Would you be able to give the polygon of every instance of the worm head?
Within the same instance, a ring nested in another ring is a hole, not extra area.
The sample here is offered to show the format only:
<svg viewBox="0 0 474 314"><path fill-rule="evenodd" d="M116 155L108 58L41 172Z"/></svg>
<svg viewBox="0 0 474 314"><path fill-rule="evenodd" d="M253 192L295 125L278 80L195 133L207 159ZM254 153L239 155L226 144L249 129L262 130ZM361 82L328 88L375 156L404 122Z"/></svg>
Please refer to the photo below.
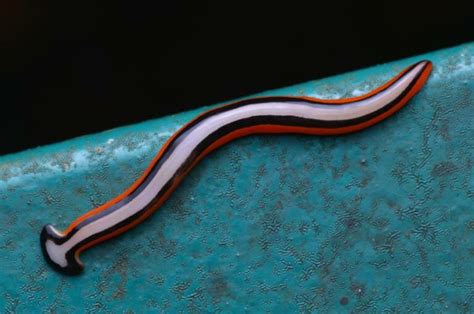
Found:
<svg viewBox="0 0 474 314"><path fill-rule="evenodd" d="M56 269L64 274L73 275L78 274L82 271L84 267L77 254L74 250L70 250L67 246L68 242L65 236L51 225L46 225L42 230L40 238L41 246L43 254L48 263Z"/></svg>

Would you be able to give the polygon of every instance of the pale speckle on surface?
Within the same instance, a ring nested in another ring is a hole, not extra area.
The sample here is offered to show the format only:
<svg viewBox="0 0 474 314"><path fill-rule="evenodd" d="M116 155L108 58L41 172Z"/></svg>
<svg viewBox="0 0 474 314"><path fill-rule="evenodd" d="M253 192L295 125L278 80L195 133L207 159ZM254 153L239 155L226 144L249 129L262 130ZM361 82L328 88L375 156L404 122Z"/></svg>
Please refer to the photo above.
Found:
<svg viewBox="0 0 474 314"><path fill-rule="evenodd" d="M338 99L342 98L343 95L337 92L323 93L316 93L312 92L314 93L308 93L307 96L320 99Z"/></svg>
<svg viewBox="0 0 474 314"><path fill-rule="evenodd" d="M358 96L362 96L362 95L366 94L371 91L370 87L367 85L361 88L362 89L357 88L352 91L352 95L356 97Z"/></svg>

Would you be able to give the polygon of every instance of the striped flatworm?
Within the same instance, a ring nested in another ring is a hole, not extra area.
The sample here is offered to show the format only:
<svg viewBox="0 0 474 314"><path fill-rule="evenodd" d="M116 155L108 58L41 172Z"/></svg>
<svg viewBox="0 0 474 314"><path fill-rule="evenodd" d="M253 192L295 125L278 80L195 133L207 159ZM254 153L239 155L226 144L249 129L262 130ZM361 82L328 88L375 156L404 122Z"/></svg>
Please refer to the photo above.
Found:
<svg viewBox="0 0 474 314"><path fill-rule="evenodd" d="M79 258L80 253L92 246L121 234L140 223L160 207L169 197L190 170L205 156L219 147L237 138L253 134L288 133L319 135L339 135L358 131L378 123L401 109L421 88L431 72L432 64L428 61L422 61L408 67L393 79L371 92L359 97L335 100L325 100L308 97L279 96L247 99L228 104L208 111L198 116L175 133L164 145L140 178L122 194L110 201L78 218L63 232L58 231L51 225L46 225L41 232L40 240L43 253L47 261L59 271L68 274L77 274L82 271L83 265Z"/></svg>

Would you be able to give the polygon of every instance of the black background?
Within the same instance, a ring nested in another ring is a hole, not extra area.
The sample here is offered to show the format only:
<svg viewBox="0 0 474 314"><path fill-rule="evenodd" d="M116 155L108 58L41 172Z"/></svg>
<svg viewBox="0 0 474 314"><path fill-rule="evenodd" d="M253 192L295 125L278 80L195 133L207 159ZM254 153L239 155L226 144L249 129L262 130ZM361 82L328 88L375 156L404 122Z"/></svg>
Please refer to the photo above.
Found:
<svg viewBox="0 0 474 314"><path fill-rule="evenodd" d="M474 11L469 1L412 2L354 1L289 1L281 2L253 1L249 3L225 1L117 1L106 3L99 1L0 1L0 98L1 106L0 155L118 126L137 122L270 89L281 87L356 69L474 40Z"/></svg>

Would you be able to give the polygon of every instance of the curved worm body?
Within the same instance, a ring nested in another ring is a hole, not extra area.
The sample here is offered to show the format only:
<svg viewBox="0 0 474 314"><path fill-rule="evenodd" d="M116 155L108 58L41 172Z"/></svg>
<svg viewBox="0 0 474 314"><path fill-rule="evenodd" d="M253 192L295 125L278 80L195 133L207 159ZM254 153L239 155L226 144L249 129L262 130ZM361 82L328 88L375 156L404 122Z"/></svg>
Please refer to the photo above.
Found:
<svg viewBox="0 0 474 314"><path fill-rule="evenodd" d="M336 135L359 131L385 119L403 107L421 88L428 77L432 67L430 61L422 61L409 67L387 83L366 95L349 99L333 100L324 100L306 97L266 97L243 100L220 107L201 114L174 134L165 144L140 178L126 191L116 198L78 218L64 232L59 232L51 225L47 225L43 228L40 239L43 253L47 261L59 271L68 274L77 274L82 271L83 265L79 258L81 252L94 245L123 233L141 222L148 217L163 204L191 169L205 156L217 148L234 139L252 134L263 133L294 133L320 135Z"/></svg>

